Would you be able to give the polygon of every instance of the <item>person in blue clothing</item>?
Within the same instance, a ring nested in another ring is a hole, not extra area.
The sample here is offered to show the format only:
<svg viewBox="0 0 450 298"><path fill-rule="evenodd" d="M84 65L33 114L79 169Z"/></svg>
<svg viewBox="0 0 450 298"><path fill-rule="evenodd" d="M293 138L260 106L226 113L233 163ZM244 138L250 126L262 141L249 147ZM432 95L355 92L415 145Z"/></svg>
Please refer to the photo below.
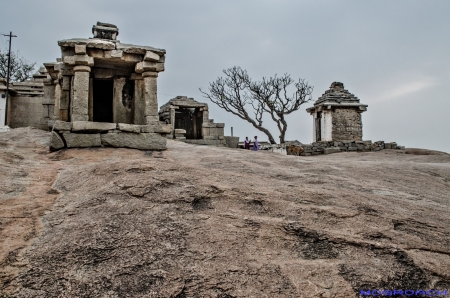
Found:
<svg viewBox="0 0 450 298"><path fill-rule="evenodd" d="M254 151L258 151L259 150L259 146L257 138L257 136L253 137L255 138L253 142L253 149Z"/></svg>

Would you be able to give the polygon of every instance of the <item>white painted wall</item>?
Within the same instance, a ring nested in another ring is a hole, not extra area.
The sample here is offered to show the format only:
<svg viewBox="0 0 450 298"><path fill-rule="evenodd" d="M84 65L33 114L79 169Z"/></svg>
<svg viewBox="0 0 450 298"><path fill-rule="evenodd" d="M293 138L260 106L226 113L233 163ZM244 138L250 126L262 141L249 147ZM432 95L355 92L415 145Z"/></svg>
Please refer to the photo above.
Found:
<svg viewBox="0 0 450 298"><path fill-rule="evenodd" d="M316 124L317 112L314 112L313 115L313 131L312 136L313 134L313 138L312 142L316 142Z"/></svg>
<svg viewBox="0 0 450 298"><path fill-rule="evenodd" d="M7 99L2 97L5 96L5 92L4 91L0 91L0 127L3 127L5 122L6 100Z"/></svg>
<svg viewBox="0 0 450 298"><path fill-rule="evenodd" d="M330 111L324 111L322 112L321 125L321 141L331 141L332 139L332 112Z"/></svg>

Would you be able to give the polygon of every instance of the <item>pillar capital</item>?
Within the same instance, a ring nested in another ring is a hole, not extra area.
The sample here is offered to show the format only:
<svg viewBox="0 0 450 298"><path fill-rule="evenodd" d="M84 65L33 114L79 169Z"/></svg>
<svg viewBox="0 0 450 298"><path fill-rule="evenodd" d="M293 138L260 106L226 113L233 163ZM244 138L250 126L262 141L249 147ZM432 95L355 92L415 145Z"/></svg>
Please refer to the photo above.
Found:
<svg viewBox="0 0 450 298"><path fill-rule="evenodd" d="M73 67L73 71L76 72L89 72L91 71L91 67L83 65L77 65Z"/></svg>
<svg viewBox="0 0 450 298"><path fill-rule="evenodd" d="M142 75L142 77L156 77L154 78L158 77L158 72L146 71L148 72L143 72Z"/></svg>

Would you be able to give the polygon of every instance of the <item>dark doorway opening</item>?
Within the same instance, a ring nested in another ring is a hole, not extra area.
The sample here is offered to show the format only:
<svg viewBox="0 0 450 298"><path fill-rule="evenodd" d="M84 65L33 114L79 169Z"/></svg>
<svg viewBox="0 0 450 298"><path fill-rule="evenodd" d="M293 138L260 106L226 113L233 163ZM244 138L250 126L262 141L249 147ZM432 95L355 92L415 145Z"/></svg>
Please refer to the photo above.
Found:
<svg viewBox="0 0 450 298"><path fill-rule="evenodd" d="M175 113L175 129L182 129L186 130L185 138L190 139L202 139L201 129L202 125L201 126L202 121L201 112L198 111L198 109L190 108L186 108L180 107Z"/></svg>
<svg viewBox="0 0 450 298"><path fill-rule="evenodd" d="M316 121L315 124L316 142L321 141L321 124L322 112L317 112L317 116L315 120Z"/></svg>
<svg viewBox="0 0 450 298"><path fill-rule="evenodd" d="M113 92L114 80L108 80L94 79L93 84L93 121L98 122L113 122Z"/></svg>

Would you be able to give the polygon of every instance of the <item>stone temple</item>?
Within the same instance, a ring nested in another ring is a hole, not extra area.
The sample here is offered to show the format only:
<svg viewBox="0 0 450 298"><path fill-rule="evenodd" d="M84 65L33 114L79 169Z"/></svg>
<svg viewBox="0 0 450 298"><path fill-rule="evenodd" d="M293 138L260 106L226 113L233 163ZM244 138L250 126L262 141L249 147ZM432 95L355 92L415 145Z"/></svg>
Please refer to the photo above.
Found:
<svg viewBox="0 0 450 298"><path fill-rule="evenodd" d="M167 135L166 137L184 141L184 142L202 145L213 145L217 146L226 145L230 142L230 137L224 137L224 123L214 123L214 119L209 119L209 114L208 105L197 101L192 98L189 98L185 96L177 96L169 101L160 108L160 120L171 125L172 133ZM237 142L236 145L231 145L237 148Z"/></svg>
<svg viewBox="0 0 450 298"><path fill-rule="evenodd" d="M362 126L361 113L367 110L368 105L361 104L359 99L345 89L343 83L337 82L333 82L328 90L315 102L313 107L306 109L313 117L313 142L330 141L339 141L343 140L356 141L362 141Z"/></svg>
<svg viewBox="0 0 450 298"><path fill-rule="evenodd" d="M67 147L90 147L101 146L124 147L148 150L166 150L166 134L171 133L170 125L160 122L158 112L157 83L158 74L164 70L166 51L162 49L121 43L117 39L120 30L115 25L99 22L92 27L93 38L81 38L61 40L57 42L61 49L62 57L53 63L44 63L50 78L44 82L44 91L51 120L55 120L53 130L51 147L55 150Z"/></svg>

